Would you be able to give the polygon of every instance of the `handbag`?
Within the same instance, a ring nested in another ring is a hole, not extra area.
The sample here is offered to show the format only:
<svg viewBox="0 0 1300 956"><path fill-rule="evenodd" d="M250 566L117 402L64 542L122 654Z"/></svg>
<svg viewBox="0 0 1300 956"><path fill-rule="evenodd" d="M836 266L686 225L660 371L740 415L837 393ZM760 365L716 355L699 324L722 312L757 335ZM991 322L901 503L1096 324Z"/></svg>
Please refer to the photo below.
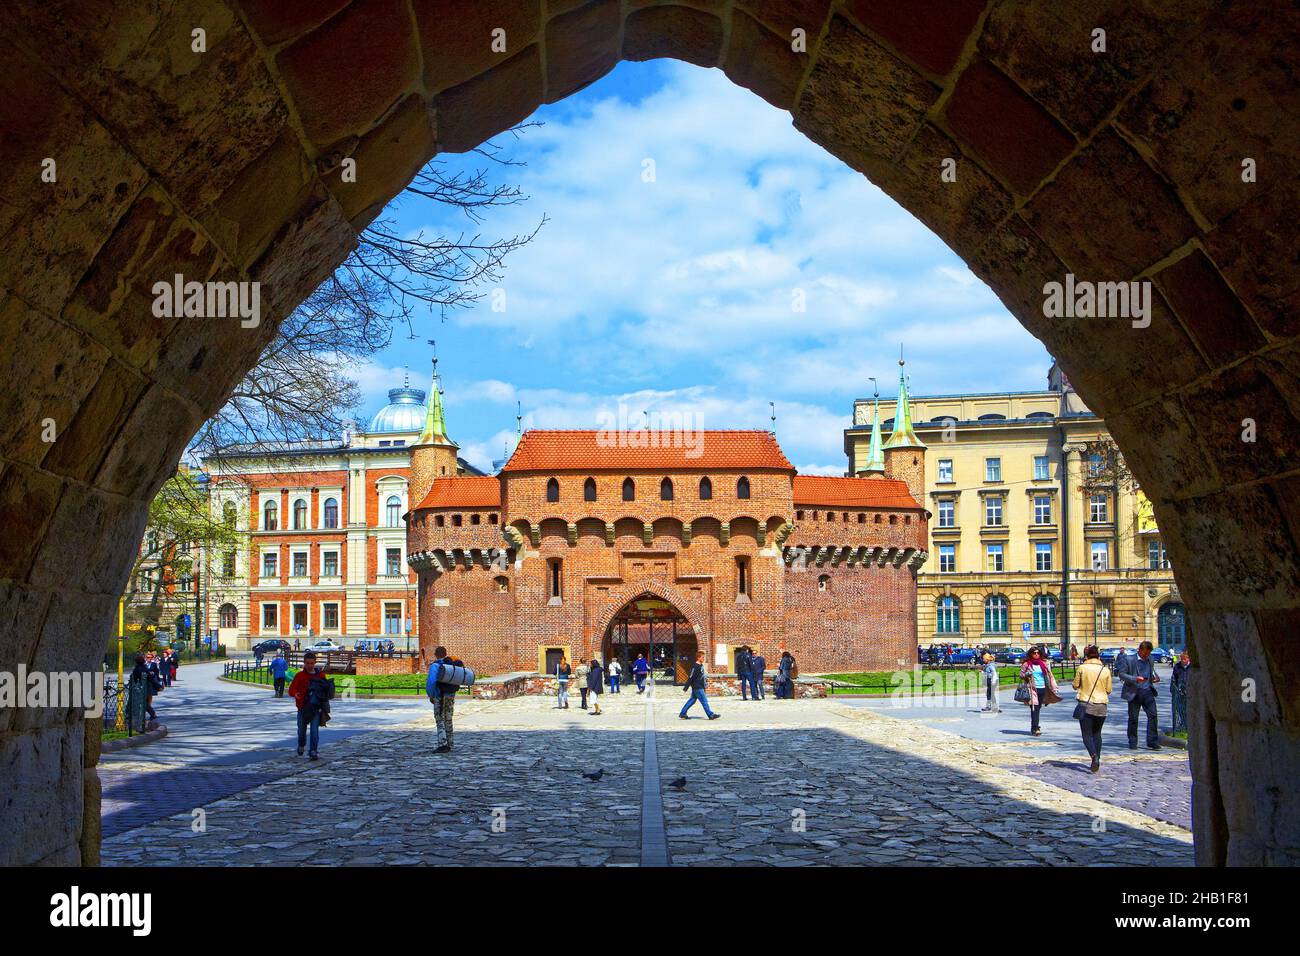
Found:
<svg viewBox="0 0 1300 956"><path fill-rule="evenodd" d="M1014 701L1024 704L1028 704L1031 700L1029 687L1027 683L1022 682L1017 688L1014 694Z"/></svg>
<svg viewBox="0 0 1300 956"><path fill-rule="evenodd" d="M1072 717L1076 720L1081 720L1084 716L1105 717L1107 713L1107 703L1103 702L1077 701ZM1085 696L1090 698L1095 690L1100 678L1101 670L1099 669L1092 686Z"/></svg>

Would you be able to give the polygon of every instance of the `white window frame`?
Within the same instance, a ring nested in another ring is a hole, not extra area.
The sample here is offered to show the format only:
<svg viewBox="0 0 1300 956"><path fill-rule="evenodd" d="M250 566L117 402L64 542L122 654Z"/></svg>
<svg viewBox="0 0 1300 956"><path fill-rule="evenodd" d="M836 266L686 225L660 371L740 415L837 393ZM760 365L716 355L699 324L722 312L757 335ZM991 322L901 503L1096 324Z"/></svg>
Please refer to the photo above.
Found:
<svg viewBox="0 0 1300 956"><path fill-rule="evenodd" d="M1110 570L1110 546L1108 541L1091 541L1089 550L1090 556L1090 565L1093 571L1106 571ZM1101 560L1097 560L1100 554Z"/></svg>
<svg viewBox="0 0 1300 956"><path fill-rule="evenodd" d="M938 512L937 517L937 527L942 528L952 528L956 527L955 507L955 499L940 499L937 503Z"/></svg>
<svg viewBox="0 0 1300 956"><path fill-rule="evenodd" d="M1047 455L1036 455L1033 460L1033 476L1034 480L1050 480L1050 457Z"/></svg>
<svg viewBox="0 0 1300 956"><path fill-rule="evenodd" d="M951 483L955 480L954 475L953 459L938 459L937 464L937 483ZM945 474L945 465L946 467L946 477Z"/></svg>
<svg viewBox="0 0 1300 956"><path fill-rule="evenodd" d="M1000 457L985 457L985 482L1002 482L1001 458Z"/></svg>
<svg viewBox="0 0 1300 956"><path fill-rule="evenodd" d="M321 567L320 576L324 578L335 578L341 576L341 553L339 548L335 547L324 549L321 550ZM326 572L326 555L334 555L334 568L333 572Z"/></svg>
<svg viewBox="0 0 1300 956"><path fill-rule="evenodd" d="M280 618L279 614L280 602L276 601L267 601L263 602L259 602L259 633L265 635L269 633L278 636L281 634L280 627ZM275 622L270 626L273 630L267 631L266 614L266 608L273 608L275 611Z"/></svg>
<svg viewBox="0 0 1300 956"><path fill-rule="evenodd" d="M340 601L325 601L320 603L321 625L321 633L340 634L343 620L341 613ZM335 625L331 627L326 623L327 619L327 608L333 608L336 621Z"/></svg>
<svg viewBox="0 0 1300 956"><path fill-rule="evenodd" d="M290 632L302 637L306 636L311 632L310 623L310 602L304 601L291 601L289 604L290 615L289 622ZM305 608L305 620L302 630L294 632L294 623L295 613L298 608Z"/></svg>
<svg viewBox="0 0 1300 956"><path fill-rule="evenodd" d="M1034 498L1034 523L1038 525L1048 525L1052 524L1052 500L1050 495L1036 495Z"/></svg>
<svg viewBox="0 0 1300 956"><path fill-rule="evenodd" d="M289 531L304 531L311 530L311 513L309 497L299 494L290 496L289 509ZM299 503L303 504L304 526L300 528L294 526L295 522L296 508Z"/></svg>
<svg viewBox="0 0 1300 956"><path fill-rule="evenodd" d="M281 567L279 564L280 548L265 548L260 552L259 567L259 580L264 581L270 579L279 584ZM275 560L275 570L273 574L268 575L266 572L266 560L268 556L273 556Z"/></svg>
<svg viewBox="0 0 1300 956"><path fill-rule="evenodd" d="M1104 493L1090 495L1089 506L1089 521L1092 523L1108 523L1109 519L1109 497Z"/></svg>
<svg viewBox="0 0 1300 956"><path fill-rule="evenodd" d="M299 582L310 580L310 550L307 548L295 547L290 549L290 554L289 577L290 581ZM294 564L295 558L301 556L304 558L305 573L301 575L295 574Z"/></svg>
<svg viewBox="0 0 1300 956"><path fill-rule="evenodd" d="M986 545L986 571L993 573L998 573L1005 571L1005 549L1002 543L991 543Z"/></svg>
<svg viewBox="0 0 1300 956"><path fill-rule="evenodd" d="M999 495L985 495L984 509L985 527L1003 527L1005 518L1003 497ZM997 521L990 520L993 514L994 506L996 501L996 513Z"/></svg>
<svg viewBox="0 0 1300 956"><path fill-rule="evenodd" d="M939 571L942 573L950 573L956 571L956 546L949 544L941 544L939 547ZM951 567L944 568L946 558L950 558Z"/></svg>
<svg viewBox="0 0 1300 956"><path fill-rule="evenodd" d="M1035 570L1038 572L1049 572L1053 570L1053 545L1049 542L1035 542Z"/></svg>
<svg viewBox="0 0 1300 956"><path fill-rule="evenodd" d="M381 602L381 632L384 637L388 637L405 636L405 601L400 601L385 600ZM397 629L396 633L384 630L387 619L386 614L387 609L393 605L398 605Z"/></svg>

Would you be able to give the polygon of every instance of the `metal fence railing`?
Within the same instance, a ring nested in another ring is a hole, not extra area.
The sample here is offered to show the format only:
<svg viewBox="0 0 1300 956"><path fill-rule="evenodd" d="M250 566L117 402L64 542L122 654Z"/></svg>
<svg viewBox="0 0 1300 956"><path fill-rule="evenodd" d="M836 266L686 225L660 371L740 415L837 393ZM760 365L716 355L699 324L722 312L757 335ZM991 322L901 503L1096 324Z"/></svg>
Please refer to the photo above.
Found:
<svg viewBox="0 0 1300 956"><path fill-rule="evenodd" d="M355 696L396 695L424 696L426 692L423 676L409 684L393 684L380 679L372 679L365 676L357 677L342 671L334 670L327 665L325 674L336 679L337 692L341 694L350 689ZM255 684L273 685L273 677L268 664L245 660L230 660L223 665L223 677ZM300 661L289 665L296 670L300 666ZM465 688L461 692L469 694L469 689ZM385 675L375 675L380 678Z"/></svg>
<svg viewBox="0 0 1300 956"><path fill-rule="evenodd" d="M1187 696L1185 683L1171 682L1171 733L1184 733L1188 731L1187 714Z"/></svg>

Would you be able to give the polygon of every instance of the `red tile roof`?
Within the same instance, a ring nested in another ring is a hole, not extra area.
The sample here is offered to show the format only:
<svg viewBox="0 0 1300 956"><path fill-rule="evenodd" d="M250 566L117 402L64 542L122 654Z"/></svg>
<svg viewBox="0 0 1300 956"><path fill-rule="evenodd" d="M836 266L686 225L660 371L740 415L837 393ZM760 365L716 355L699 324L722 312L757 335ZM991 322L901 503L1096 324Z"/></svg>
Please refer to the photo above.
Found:
<svg viewBox="0 0 1300 956"><path fill-rule="evenodd" d="M524 435L502 472L605 471L634 471L776 469L793 472L794 468L782 452L773 435L766 431L705 431L693 434L646 431L609 432L599 431L529 430Z"/></svg>
<svg viewBox="0 0 1300 956"><path fill-rule="evenodd" d="M501 488L499 480L494 476L459 476L436 478L428 493L415 509L460 507L465 508L478 508L499 507L501 503Z"/></svg>
<svg viewBox="0 0 1300 956"><path fill-rule="evenodd" d="M808 476L796 476L793 481L793 500L796 505L808 505L880 508L884 509L893 508L916 509L920 507L911 495L906 483L900 480L884 478L863 478Z"/></svg>

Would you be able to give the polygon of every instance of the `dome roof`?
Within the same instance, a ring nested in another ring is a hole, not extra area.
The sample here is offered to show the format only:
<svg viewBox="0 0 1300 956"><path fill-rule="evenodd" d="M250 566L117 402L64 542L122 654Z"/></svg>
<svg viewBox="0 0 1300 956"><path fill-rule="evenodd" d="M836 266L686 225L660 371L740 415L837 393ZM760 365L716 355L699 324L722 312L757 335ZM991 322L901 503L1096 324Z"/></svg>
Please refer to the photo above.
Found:
<svg viewBox="0 0 1300 956"><path fill-rule="evenodd" d="M367 433L410 432L419 432L423 426L426 414L424 405L426 396L425 390L409 387L388 390L389 403L372 418Z"/></svg>

